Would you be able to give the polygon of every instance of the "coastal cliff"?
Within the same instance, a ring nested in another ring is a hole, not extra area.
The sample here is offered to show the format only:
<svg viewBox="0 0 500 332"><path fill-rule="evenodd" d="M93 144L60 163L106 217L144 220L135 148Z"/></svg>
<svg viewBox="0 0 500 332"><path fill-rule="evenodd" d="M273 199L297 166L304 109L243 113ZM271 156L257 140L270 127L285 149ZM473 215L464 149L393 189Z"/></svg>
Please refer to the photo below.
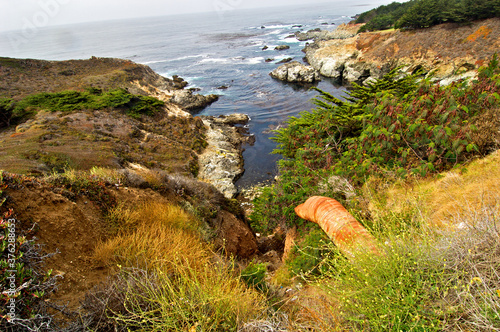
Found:
<svg viewBox="0 0 500 332"><path fill-rule="evenodd" d="M492 18L486 20L476 21L466 25L461 25L453 23L439 25L426 29L408 31L392 30L360 33L352 37L325 40L321 38L313 42L304 49L307 61L323 76L334 78L339 82L347 85L352 82L362 83L367 80L380 78L394 68L401 66L404 72L411 73L421 70L426 74L433 74L435 78L445 84L457 79L475 76L479 67L485 64L500 47L500 18ZM361 25L357 24L338 26L339 35L345 36L359 29ZM339 31L344 31L343 35Z"/></svg>
<svg viewBox="0 0 500 332"><path fill-rule="evenodd" d="M103 91L126 90L128 94L154 97L163 102L162 110L152 117L146 116L135 118L128 116L118 109L82 109L69 112L40 110L35 112L26 111L26 116L0 133L0 169L12 172L28 174L40 174L65 168L87 169L95 166L104 167L124 168L130 163L140 164L145 167L186 175L197 176L199 168L204 169L205 165L200 163L199 155L206 156L205 148L213 152L211 146L220 142L206 141L213 120L193 116L190 112L195 112L217 100L218 96L195 94L193 90L184 88L189 84L176 75L171 79L160 76L149 67L126 60L95 57L87 60L52 61L0 58L0 98L9 98L14 104L29 96L39 93L59 93L65 91ZM218 123L219 127L227 127L227 134L218 138L223 141L232 142L235 150L227 157L231 163L239 166L233 179L243 172L243 159L237 142L242 136L236 130L230 131L231 123ZM218 188L224 193L229 189L227 196L232 197L236 192L233 182ZM222 165L217 165L219 174L229 171ZM204 179L215 179L205 175ZM5 123L13 121L6 118Z"/></svg>

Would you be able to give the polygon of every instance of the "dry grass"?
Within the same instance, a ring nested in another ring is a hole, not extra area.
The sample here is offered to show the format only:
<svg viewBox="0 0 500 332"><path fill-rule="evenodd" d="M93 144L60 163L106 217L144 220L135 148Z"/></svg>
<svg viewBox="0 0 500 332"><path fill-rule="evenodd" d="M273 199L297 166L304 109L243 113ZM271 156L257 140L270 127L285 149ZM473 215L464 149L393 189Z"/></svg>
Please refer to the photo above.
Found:
<svg viewBox="0 0 500 332"><path fill-rule="evenodd" d="M106 285L96 290L88 296L85 306L90 314L80 322L85 328L104 329L114 326L114 330L141 329L152 331L235 331L246 322L255 318L265 309L264 296L252 288L248 288L240 279L231 264L226 263L215 256L208 245L201 240L199 230L200 224L194 217L177 206L166 203L147 202L134 207L120 205L111 211L110 216L119 227L119 235L101 244L96 248L94 258L104 264L117 265L119 272L117 276Z"/></svg>
<svg viewBox="0 0 500 332"><path fill-rule="evenodd" d="M206 244L202 242L197 233L198 223L193 217L177 206L158 202L146 202L132 209L121 205L110 211L110 219L118 229L119 235L97 246L94 256L96 260L104 264L118 264L126 266L140 266L144 268L159 267L166 270L172 265L181 260L190 265L204 265L212 254Z"/></svg>
<svg viewBox="0 0 500 332"><path fill-rule="evenodd" d="M473 162L459 169L440 174L437 179L432 178L411 182L382 183L378 180L369 181L364 189L365 195L370 198L370 214L376 218L381 219L390 214L412 213L414 218L420 222L424 222L430 225L443 226L451 226L456 223L456 215L467 213L471 211L480 211L484 206L495 207L500 196L500 187L498 183L500 176L500 153L496 151L487 157Z"/></svg>
<svg viewBox="0 0 500 332"><path fill-rule="evenodd" d="M499 220L500 214L496 206L484 206L480 209L475 209L456 216L459 229L446 232L436 248L444 263L448 268L448 273L454 277L450 291L445 295L443 300L453 313L453 319L448 319L448 330L452 331L456 330L461 331L465 329L477 331L500 331L500 224Z"/></svg>

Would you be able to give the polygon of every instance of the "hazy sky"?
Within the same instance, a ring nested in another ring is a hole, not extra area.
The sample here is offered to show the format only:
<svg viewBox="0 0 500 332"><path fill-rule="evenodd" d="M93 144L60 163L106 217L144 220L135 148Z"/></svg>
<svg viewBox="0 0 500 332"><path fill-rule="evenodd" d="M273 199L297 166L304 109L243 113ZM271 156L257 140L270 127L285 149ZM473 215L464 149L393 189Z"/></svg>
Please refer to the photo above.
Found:
<svg viewBox="0 0 500 332"><path fill-rule="evenodd" d="M184 13L213 11L220 15L229 10L249 8L277 6L294 5L323 2L346 2L341 0L217 0L0 0L0 31L24 29L28 29L32 25L39 27L62 24L134 17L170 15ZM379 5L383 2L389 3L391 1L376 0L378 1L365 1L369 3L375 3Z"/></svg>

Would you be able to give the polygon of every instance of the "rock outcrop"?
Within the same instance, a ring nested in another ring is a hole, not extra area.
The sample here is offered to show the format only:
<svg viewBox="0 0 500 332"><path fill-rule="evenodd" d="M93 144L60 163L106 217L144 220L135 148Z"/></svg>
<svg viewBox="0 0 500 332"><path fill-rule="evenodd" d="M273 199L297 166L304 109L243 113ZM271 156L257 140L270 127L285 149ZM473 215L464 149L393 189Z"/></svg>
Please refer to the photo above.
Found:
<svg viewBox="0 0 500 332"><path fill-rule="evenodd" d="M206 139L208 146L199 157L199 163L200 167L198 175L198 179L208 182L215 186L227 198L233 198L237 193L237 189L234 183L244 172L241 145L247 138L241 132L236 125L244 125L249 121L249 117L244 114L233 114L228 116L212 117L202 117L204 125L206 128Z"/></svg>
<svg viewBox="0 0 500 332"><path fill-rule="evenodd" d="M284 81L294 83L313 83L320 80L320 77L318 73L313 67L304 65L296 61L291 61L293 62L286 63L272 71L270 74L271 77Z"/></svg>
<svg viewBox="0 0 500 332"><path fill-rule="evenodd" d="M318 29L311 30L304 32L299 31L294 34L296 39L300 41L304 41L313 40L317 41L319 40L342 39L350 38L356 36L356 29L349 29L345 27L348 27L344 24L332 31Z"/></svg>
<svg viewBox="0 0 500 332"><path fill-rule="evenodd" d="M193 112L198 111L204 108L214 102L218 100L218 95L213 94L207 95L195 94L195 89L184 89L182 90L177 90L173 92L173 95L170 101L181 106L189 111Z"/></svg>
<svg viewBox="0 0 500 332"><path fill-rule="evenodd" d="M280 46L276 46L275 49L276 50L280 51L285 50L291 49L290 48L290 46L288 45L278 45Z"/></svg>
<svg viewBox="0 0 500 332"><path fill-rule="evenodd" d="M466 26L462 26L451 24L444 24L426 29L411 31L383 31L362 33L348 38L341 38L333 36L333 39L325 40L319 37L319 32L315 32L315 42L304 49L308 63L324 76L334 78L340 83L348 85L353 82L360 84L371 80L380 78L392 69L398 67L402 67L402 71L410 74L418 70L422 70L444 84L463 78L475 76L479 67L487 62L500 47L500 18L487 19L489 20L478 21ZM337 35L347 37L351 32L359 29L359 24L349 26L339 26Z"/></svg>

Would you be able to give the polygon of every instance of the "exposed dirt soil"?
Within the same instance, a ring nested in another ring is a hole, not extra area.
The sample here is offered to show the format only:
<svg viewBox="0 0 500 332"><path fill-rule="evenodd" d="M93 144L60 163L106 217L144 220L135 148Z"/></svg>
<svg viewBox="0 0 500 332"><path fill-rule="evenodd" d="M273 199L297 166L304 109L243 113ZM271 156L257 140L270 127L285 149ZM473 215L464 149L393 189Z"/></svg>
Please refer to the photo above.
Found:
<svg viewBox="0 0 500 332"><path fill-rule="evenodd" d="M24 229L30 228L36 223L36 233L37 243L43 244L45 253L58 253L52 257L46 260L46 270L53 269L53 274L62 276L58 284L58 289L50 300L59 305L68 305L68 310L75 310L86 291L105 279L109 271L103 267L95 266L91 258L96 244L105 237L106 232L100 209L91 201L84 197L80 197L74 202L63 196L54 192L47 185L35 184L18 190L8 190L6 195L9 195L8 206L13 207L16 215Z"/></svg>

